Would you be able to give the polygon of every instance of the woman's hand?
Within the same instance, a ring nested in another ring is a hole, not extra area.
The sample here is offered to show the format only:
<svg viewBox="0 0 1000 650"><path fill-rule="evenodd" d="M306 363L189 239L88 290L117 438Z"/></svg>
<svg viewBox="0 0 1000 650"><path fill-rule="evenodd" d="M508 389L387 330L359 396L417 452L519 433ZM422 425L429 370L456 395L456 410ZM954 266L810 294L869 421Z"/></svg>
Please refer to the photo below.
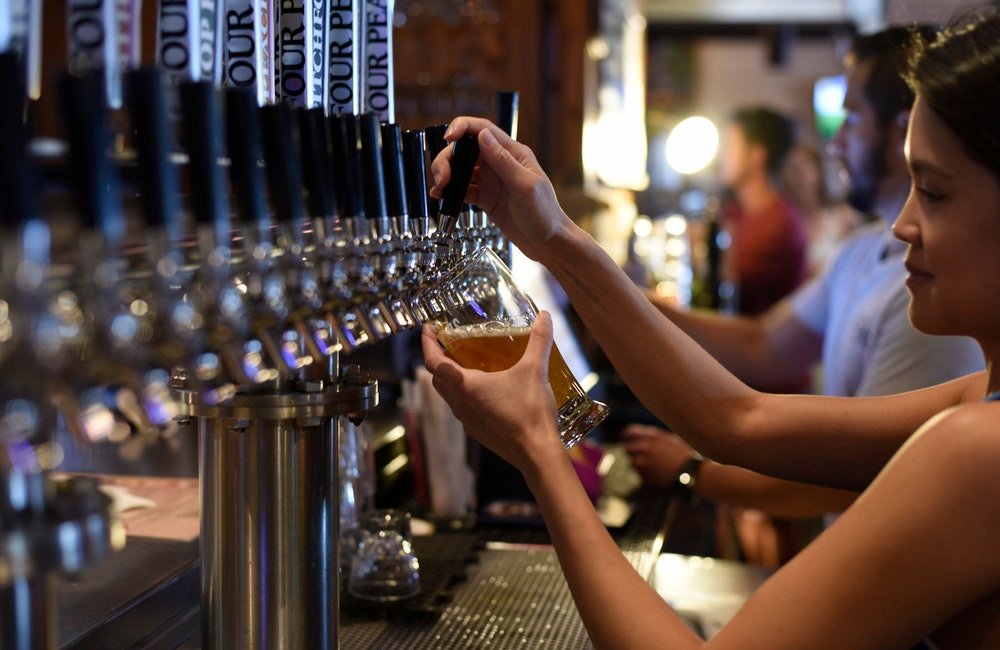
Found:
<svg viewBox="0 0 1000 650"><path fill-rule="evenodd" d="M466 134L477 134L480 149L479 164L473 176L467 195L467 200L485 210L509 239L530 258L541 261L546 245L561 231L571 227L571 222L561 209L549 178L543 172L530 148L512 139L498 127L485 119L469 117L458 117L450 123L445 139L452 143ZM452 147L446 147L431 164L435 184L431 191L431 195L439 199L450 180Z"/></svg>
<svg viewBox="0 0 1000 650"><path fill-rule="evenodd" d="M633 424L623 429L624 447L631 458L632 464L639 473L646 485L659 488L667 488L672 486L678 473L685 463L694 455L694 451L678 436L658 427Z"/></svg>
<svg viewBox="0 0 1000 650"><path fill-rule="evenodd" d="M446 356L439 343L433 326L424 326L422 342L426 366L433 376L433 384L465 428L466 433L502 457L524 474L544 465L553 454L564 454L555 423L555 401L548 379L548 361L553 339L551 317L543 310L532 326L529 342L521 359L510 369L498 372L487 372L465 369Z"/></svg>

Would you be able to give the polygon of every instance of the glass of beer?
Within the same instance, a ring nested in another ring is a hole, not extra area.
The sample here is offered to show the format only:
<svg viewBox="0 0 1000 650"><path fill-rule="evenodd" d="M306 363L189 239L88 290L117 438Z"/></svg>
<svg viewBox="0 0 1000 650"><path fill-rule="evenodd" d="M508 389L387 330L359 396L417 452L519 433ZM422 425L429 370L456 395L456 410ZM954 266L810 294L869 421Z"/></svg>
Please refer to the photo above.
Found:
<svg viewBox="0 0 1000 650"><path fill-rule="evenodd" d="M449 356L465 368L494 372L510 368L520 359L526 349L531 327L538 313L530 297L515 284L509 268L488 246L476 251L435 287L433 300L439 312L434 320L438 339ZM590 399L567 366L555 343L550 351L548 377L557 404L557 424L563 446L568 450L606 418L609 412L607 405Z"/></svg>

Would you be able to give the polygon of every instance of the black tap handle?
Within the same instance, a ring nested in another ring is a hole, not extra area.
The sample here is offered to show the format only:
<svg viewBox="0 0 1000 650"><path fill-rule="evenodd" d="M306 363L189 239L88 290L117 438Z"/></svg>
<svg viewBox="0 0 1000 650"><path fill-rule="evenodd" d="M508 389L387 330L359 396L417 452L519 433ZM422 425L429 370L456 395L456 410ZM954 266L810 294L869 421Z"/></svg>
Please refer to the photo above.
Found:
<svg viewBox="0 0 1000 650"><path fill-rule="evenodd" d="M517 131L519 111L519 91L498 91L495 96L496 124L506 133L514 139L517 137Z"/></svg>
<svg viewBox="0 0 1000 650"><path fill-rule="evenodd" d="M382 152L385 181L386 197L389 214L394 217L409 216L409 208L406 190L403 159L402 130L398 124L382 124Z"/></svg>
<svg viewBox="0 0 1000 650"><path fill-rule="evenodd" d="M425 128L426 140L426 146L429 157L432 162L439 153L445 149L448 145L447 141L444 139L444 135L448 128L448 124L441 124L430 126Z"/></svg>
<svg viewBox="0 0 1000 650"><path fill-rule="evenodd" d="M330 183L331 167L329 136L326 119L321 108L316 108L298 111L302 165L309 201L309 210L313 217L333 216L336 212L335 197Z"/></svg>
<svg viewBox="0 0 1000 650"><path fill-rule="evenodd" d="M202 224L211 224L216 234L216 243L228 245L231 231L227 189L220 159L223 154L221 139L223 132L219 97L210 81L193 82L189 81L180 85L181 112L184 124L189 161L189 177L191 185L192 207L196 222Z"/></svg>
<svg viewBox="0 0 1000 650"><path fill-rule="evenodd" d="M479 149L477 136L467 133L454 143L454 150L451 160L451 178L448 185L444 190L440 211L441 215L457 217L463 208L466 194L478 159Z"/></svg>
<svg viewBox="0 0 1000 650"><path fill-rule="evenodd" d="M382 162L381 145L381 133L378 113L361 113L359 120L361 145L361 159L362 163L361 172L366 215L368 219L377 221L389 217L386 203L385 178Z"/></svg>
<svg viewBox="0 0 1000 650"><path fill-rule="evenodd" d="M305 210L302 191L303 186L299 155L294 141L290 105L283 103L261 107L265 161L271 195L278 221L292 224L294 238L299 239L304 231L305 223Z"/></svg>
<svg viewBox="0 0 1000 650"><path fill-rule="evenodd" d="M127 99L133 125L136 131L136 143L139 159L139 173L145 219L148 225L165 229L168 234L168 241L179 241L181 227L178 177L176 169L170 158L173 139L168 118L165 86L162 74L158 69L148 68L130 71L127 76Z"/></svg>
<svg viewBox="0 0 1000 650"><path fill-rule="evenodd" d="M230 176L242 223L256 227L260 238L269 237L272 223L265 199L263 176L260 166L262 157L261 130L259 109L254 92L248 88L232 87L226 90L226 122L228 149L231 163Z"/></svg>
<svg viewBox="0 0 1000 650"><path fill-rule="evenodd" d="M358 128L358 116L351 114L338 114L331 117L331 147L333 154L333 178L337 199L337 203L344 217L365 217L365 207L362 198L360 144Z"/></svg>
<svg viewBox="0 0 1000 650"><path fill-rule="evenodd" d="M33 162L28 151L28 135L24 121L25 87L22 79L20 61L16 53L11 51L0 54L0 142L5 143L6 153L0 156L0 229L16 230L26 221L37 217L37 178Z"/></svg>
<svg viewBox="0 0 1000 650"><path fill-rule="evenodd" d="M118 174L109 156L110 137L105 112L103 71L93 70L79 76L64 74L60 81L60 94L63 117L70 148L70 163L84 227L100 230L109 246L116 247L124 237L125 224L121 206Z"/></svg>
<svg viewBox="0 0 1000 650"><path fill-rule="evenodd" d="M442 150L448 146L448 142L444 140L444 135L448 128L448 124L440 124L431 126L425 128L425 137L426 149L429 160L432 162ZM429 211L432 217L437 218L440 212L440 201L432 199L429 203Z"/></svg>
<svg viewBox="0 0 1000 650"><path fill-rule="evenodd" d="M415 130L406 130L402 135L404 166L404 175L411 218L420 219L429 216L427 194L425 151L425 136L423 131Z"/></svg>

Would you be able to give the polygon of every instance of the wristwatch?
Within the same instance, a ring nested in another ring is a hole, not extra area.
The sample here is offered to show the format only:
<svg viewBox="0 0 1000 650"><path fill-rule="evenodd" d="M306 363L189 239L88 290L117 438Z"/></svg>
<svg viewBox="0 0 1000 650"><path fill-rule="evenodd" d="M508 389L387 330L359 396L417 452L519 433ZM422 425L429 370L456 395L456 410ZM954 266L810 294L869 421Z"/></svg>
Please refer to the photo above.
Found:
<svg viewBox="0 0 1000 650"><path fill-rule="evenodd" d="M699 456L691 456L681 467L674 480L675 489L681 494L690 499L695 496L694 488L697 480L698 471L704 462L703 458Z"/></svg>

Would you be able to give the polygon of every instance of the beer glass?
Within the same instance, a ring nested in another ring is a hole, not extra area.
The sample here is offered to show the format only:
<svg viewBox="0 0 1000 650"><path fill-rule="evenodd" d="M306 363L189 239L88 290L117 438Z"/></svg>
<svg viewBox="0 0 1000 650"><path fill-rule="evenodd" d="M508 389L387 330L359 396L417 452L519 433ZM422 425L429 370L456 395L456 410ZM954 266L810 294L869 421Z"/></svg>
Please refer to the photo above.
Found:
<svg viewBox="0 0 1000 650"><path fill-rule="evenodd" d="M435 287L427 302L434 305L437 312L434 322L438 339L448 355L465 368L494 372L511 368L520 358L526 349L531 326L538 312L530 297L515 284L509 268L489 247L482 247L464 260ZM606 418L610 412L606 405L589 398L569 369L554 343L549 358L548 378L557 404L557 425L563 446L568 450Z"/></svg>

